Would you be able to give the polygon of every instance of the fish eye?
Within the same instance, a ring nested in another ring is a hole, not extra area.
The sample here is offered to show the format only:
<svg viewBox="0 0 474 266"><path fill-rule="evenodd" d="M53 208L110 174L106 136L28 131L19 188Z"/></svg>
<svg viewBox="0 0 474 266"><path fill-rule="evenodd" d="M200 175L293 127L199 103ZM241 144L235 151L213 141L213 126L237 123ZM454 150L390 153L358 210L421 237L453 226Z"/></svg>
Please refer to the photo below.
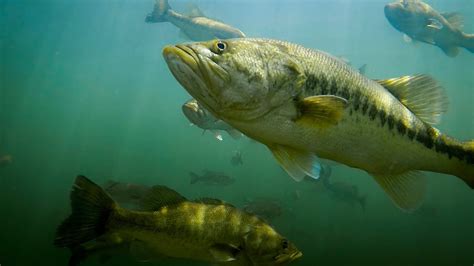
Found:
<svg viewBox="0 0 474 266"><path fill-rule="evenodd" d="M214 46L216 53L220 53L219 54L224 52L227 47L227 44L225 42L221 41L217 41Z"/></svg>
<svg viewBox="0 0 474 266"><path fill-rule="evenodd" d="M288 245L288 240L284 239L283 238L282 245L283 249L287 249L289 244Z"/></svg>

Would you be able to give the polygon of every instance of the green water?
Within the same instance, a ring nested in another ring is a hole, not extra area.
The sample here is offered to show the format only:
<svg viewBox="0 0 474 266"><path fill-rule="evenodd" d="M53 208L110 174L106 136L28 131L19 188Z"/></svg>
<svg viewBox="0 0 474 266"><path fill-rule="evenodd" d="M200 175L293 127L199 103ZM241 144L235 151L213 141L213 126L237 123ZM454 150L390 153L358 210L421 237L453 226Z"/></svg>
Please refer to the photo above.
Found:
<svg viewBox="0 0 474 266"><path fill-rule="evenodd" d="M179 37L178 29L169 23L146 24L143 17L152 10L153 0L62 0L0 0L0 155L11 154L14 162L0 168L0 265L66 265L70 252L53 246L56 227L69 213L69 191L75 176L82 173L99 184L111 179L124 182L148 185L163 184L171 187L188 197L215 197L242 206L247 198L266 196L281 199L284 211L272 223L280 233L288 237L305 255L293 265L474 265L474 192L454 176L428 173L429 187L424 211L408 215L396 208L368 174L343 166L333 167L333 179L355 185L367 198L366 210L335 200L316 183L296 183L284 173L264 146L247 139L234 140L227 136L222 143L195 127L191 127L181 111L181 105L190 97L171 75L161 55L162 46L186 41ZM462 140L474 138L474 55L464 50L455 58L446 57L439 48L422 43L408 44L402 40L402 34L391 27L382 13L386 1L373 0L343 1L228 1L204 0L196 2L206 15L222 20L244 31L247 36L272 38L286 40L348 58L354 66L368 65L367 75L372 78L385 78L418 73L431 74L446 88L450 103L449 110L438 127L443 132ZM234 185L223 187L189 184L189 172L204 169L222 171L237 179ZM474 32L474 3L470 0L439 0L428 2L441 11L459 11L465 16L465 32ZM143 265L127 255L119 255L104 265ZM236 168L229 163L234 150L242 151L244 165ZM204 265L187 261L164 260L148 264L165 265ZM170 2L175 10L184 9L186 2L177 0ZM91 258L83 265L101 265ZM300 197L294 198L295 191L299 191Z"/></svg>

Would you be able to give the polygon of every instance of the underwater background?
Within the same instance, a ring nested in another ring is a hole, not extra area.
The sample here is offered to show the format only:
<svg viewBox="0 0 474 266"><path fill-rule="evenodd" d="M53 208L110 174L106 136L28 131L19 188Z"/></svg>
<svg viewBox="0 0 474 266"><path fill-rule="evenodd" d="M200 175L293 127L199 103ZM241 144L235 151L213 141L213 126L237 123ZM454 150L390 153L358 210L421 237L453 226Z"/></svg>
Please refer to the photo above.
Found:
<svg viewBox="0 0 474 266"><path fill-rule="evenodd" d="M333 167L332 179L355 185L368 198L365 209L331 198L318 183L294 182L278 165L264 146L246 138L235 140L225 134L222 143L196 127L191 127L181 111L181 105L191 98L172 76L161 54L164 45L186 42L171 23L146 24L143 19L153 8L153 0L0 0L0 154L12 154L13 162L0 168L0 265L66 265L71 252L52 246L56 228L69 213L69 192L75 176L82 173L99 184L111 179L121 182L149 185L167 185L189 198L214 197L241 206L249 199L260 197L277 198L283 206L283 214L272 222L278 231L292 241L305 255L293 265L474 265L474 192L459 179L441 174L427 173L429 184L428 195L422 208L411 214L398 210L367 173L341 165ZM401 33L392 28L384 16L383 8L387 1L372 0L298 1L203 0L193 2L209 17L219 19L242 30L249 37L261 37L285 40L347 58L356 67L367 63L367 75L375 79L422 73L431 75L443 85L449 98L449 110L438 127L443 132L462 140L474 139L474 55L463 49L456 58L448 57L437 47L421 43L409 44L404 42ZM470 0L433 0L428 3L441 11L460 11L465 18L465 32L474 33L474 2ZM224 172L237 180L230 186L191 185L189 171L200 172L205 169ZM143 265L129 255L118 255L103 265ZM201 263L166 259L149 263L157 265L206 265ZM241 150L244 164L238 168L229 163L234 150ZM188 1L169 1L175 10L184 10ZM101 265L96 259L88 259L83 265Z"/></svg>

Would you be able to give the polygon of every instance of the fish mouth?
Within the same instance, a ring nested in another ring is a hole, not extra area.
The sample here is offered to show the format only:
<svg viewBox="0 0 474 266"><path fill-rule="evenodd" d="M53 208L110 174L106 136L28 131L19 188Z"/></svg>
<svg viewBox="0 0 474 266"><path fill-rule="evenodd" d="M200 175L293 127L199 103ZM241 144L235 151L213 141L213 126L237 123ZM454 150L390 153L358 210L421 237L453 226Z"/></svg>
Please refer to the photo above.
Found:
<svg viewBox="0 0 474 266"><path fill-rule="evenodd" d="M230 79L229 73L212 60L213 53L206 47L197 43L191 44L186 44L166 46L163 50L163 55L171 71L175 77L195 98L202 100L202 96L212 94L211 96L215 96L219 95L221 82L228 82ZM201 95L193 95L193 91L195 91L198 85ZM204 99L202 102L206 102Z"/></svg>
<svg viewBox="0 0 474 266"><path fill-rule="evenodd" d="M303 255L301 251L296 251L290 254L281 254L275 257L275 263L277 264L281 264L288 263L300 258Z"/></svg>
<svg viewBox="0 0 474 266"><path fill-rule="evenodd" d="M166 46L163 50L163 55L166 61L168 62L172 62L176 60L180 60L181 62L185 64L192 69L193 73L199 70L198 64L199 60L193 50L184 45L176 45L174 46Z"/></svg>
<svg viewBox="0 0 474 266"><path fill-rule="evenodd" d="M184 106L185 108L192 111L192 112L197 113L199 111L199 107L196 101L189 101L184 104Z"/></svg>

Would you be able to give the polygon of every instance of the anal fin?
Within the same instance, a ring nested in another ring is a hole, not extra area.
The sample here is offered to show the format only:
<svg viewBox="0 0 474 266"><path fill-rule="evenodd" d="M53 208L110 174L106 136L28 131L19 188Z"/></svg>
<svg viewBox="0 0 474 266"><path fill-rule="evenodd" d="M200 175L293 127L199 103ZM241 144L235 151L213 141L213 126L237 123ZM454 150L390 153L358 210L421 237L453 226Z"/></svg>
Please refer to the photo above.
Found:
<svg viewBox="0 0 474 266"><path fill-rule="evenodd" d="M417 209L423 202L426 190L426 182L425 178L423 174L417 171L411 171L400 175L379 175L374 177L377 182L387 194L396 205L404 211L411 212Z"/></svg>

